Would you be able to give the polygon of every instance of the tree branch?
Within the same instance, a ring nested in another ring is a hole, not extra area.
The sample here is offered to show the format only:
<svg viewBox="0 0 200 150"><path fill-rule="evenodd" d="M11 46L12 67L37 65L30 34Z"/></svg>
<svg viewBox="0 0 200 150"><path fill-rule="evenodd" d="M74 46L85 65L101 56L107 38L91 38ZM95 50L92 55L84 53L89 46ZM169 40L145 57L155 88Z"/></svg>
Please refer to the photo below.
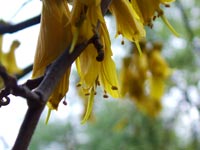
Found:
<svg viewBox="0 0 200 150"><path fill-rule="evenodd" d="M22 73L18 74L15 75L17 79L20 79L32 71L33 67L33 64L30 65L23 69Z"/></svg>
<svg viewBox="0 0 200 150"><path fill-rule="evenodd" d="M40 21L41 16L39 15L37 16L22 22L14 25L10 24L0 24L0 34L11 33L13 33L19 31L23 29L25 29L29 27L37 24L41 22Z"/></svg>

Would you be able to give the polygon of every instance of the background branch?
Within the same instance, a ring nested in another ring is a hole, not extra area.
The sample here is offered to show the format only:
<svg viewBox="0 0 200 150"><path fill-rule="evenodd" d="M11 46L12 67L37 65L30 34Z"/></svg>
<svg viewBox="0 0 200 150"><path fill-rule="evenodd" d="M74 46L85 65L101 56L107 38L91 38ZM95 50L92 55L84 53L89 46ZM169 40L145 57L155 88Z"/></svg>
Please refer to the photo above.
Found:
<svg viewBox="0 0 200 150"><path fill-rule="evenodd" d="M18 74L15 75L17 79L20 79L32 71L33 67L33 64L32 64L28 66L22 70L22 73Z"/></svg>
<svg viewBox="0 0 200 150"><path fill-rule="evenodd" d="M41 16L39 15L37 16L22 22L14 25L10 24L1 23L0 26L0 34L11 33L13 33L19 31L23 29L25 29L32 26L37 24L41 22L40 21Z"/></svg>

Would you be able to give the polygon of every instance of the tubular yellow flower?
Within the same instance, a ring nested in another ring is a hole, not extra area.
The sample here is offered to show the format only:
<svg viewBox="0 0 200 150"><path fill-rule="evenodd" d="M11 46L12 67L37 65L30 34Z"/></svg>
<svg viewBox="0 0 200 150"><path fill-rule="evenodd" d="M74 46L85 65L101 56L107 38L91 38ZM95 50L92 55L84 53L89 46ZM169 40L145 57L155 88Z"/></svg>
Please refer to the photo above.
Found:
<svg viewBox="0 0 200 150"><path fill-rule="evenodd" d="M5 67L8 72L8 73L13 75L21 73L22 70L17 66L15 54L15 50L19 47L20 43L20 42L16 40L12 42L12 43L8 52L6 53L3 52L2 47L3 37L4 36L0 35L0 63Z"/></svg>
<svg viewBox="0 0 200 150"><path fill-rule="evenodd" d="M139 46L138 42L146 36L146 33L143 25L139 17L135 11L132 7L130 2L127 0L113 0L110 6L110 9L109 9L116 19L117 30L116 37L120 34L124 37L133 42L135 42L138 49L141 54L141 50Z"/></svg>
<svg viewBox="0 0 200 150"><path fill-rule="evenodd" d="M143 24L151 27L151 28L153 27L153 23L152 23L156 18L161 16L161 17L163 21L174 35L178 37L179 35L175 30L170 24L164 15L164 13L162 9L160 8L160 4L162 4L166 6L167 7L169 7L169 3L175 1L173 0L131 0L131 2L132 6L137 13L141 19Z"/></svg>
<svg viewBox="0 0 200 150"><path fill-rule="evenodd" d="M148 66L148 62L147 58L146 53L142 53L144 54L140 56L136 53L134 53L134 55L132 57L124 59L124 65L121 74L121 91L124 96L127 92L129 95L129 96L135 99L140 99L145 93L145 83L147 76Z"/></svg>
<svg viewBox="0 0 200 150"><path fill-rule="evenodd" d="M104 19L102 15L100 4L101 0L74 0L73 2L73 6L71 15L70 22L72 26L73 38L72 44L70 50L70 52L73 51L74 47L77 42L82 42L86 40L88 40L92 37L94 33L93 32L94 29L97 25L98 21L103 22L104 22Z"/></svg>
<svg viewBox="0 0 200 150"><path fill-rule="evenodd" d="M161 101L156 100L148 96L143 96L142 98L136 101L135 102L136 105L141 111L149 116L154 117L158 116L158 115L162 109L162 106Z"/></svg>
<svg viewBox="0 0 200 150"><path fill-rule="evenodd" d="M21 73L22 70L17 66L15 55L15 50L19 47L20 43L20 42L16 40L14 41L13 41L10 47L10 49L8 53L6 55L7 62L8 66L6 67L8 72L11 74L16 74Z"/></svg>
<svg viewBox="0 0 200 150"><path fill-rule="evenodd" d="M153 49L149 55L149 69L152 75L149 79L150 87L150 96L154 99L158 100L163 96L165 87L165 80L169 77L172 72L172 69L170 69L167 63L163 57L161 55L161 50L162 46L157 43L158 44L154 44L154 48Z"/></svg>
<svg viewBox="0 0 200 150"><path fill-rule="evenodd" d="M149 56L149 69L150 69L153 76L158 76L164 79L168 77L170 76L168 75L170 75L172 71L169 67L167 63L163 57L161 55L159 50L156 49L152 51Z"/></svg>
<svg viewBox="0 0 200 150"><path fill-rule="evenodd" d="M102 43L104 52L104 57L103 61L100 62L96 60L97 52L97 51L93 45L91 44L85 49L76 61L77 69L80 76L80 83L85 90L89 93L89 90L95 85L97 85L97 82L100 83L106 92L110 94L113 97L119 97L118 84L115 64L112 59L112 53L111 48L110 41L107 29L105 24L100 24L99 35L100 33L100 39Z"/></svg>
<svg viewBox="0 0 200 150"><path fill-rule="evenodd" d="M162 45L159 43L155 43L149 48L146 47L146 43L145 41L141 43L140 44L143 51L143 55L139 56L137 53L133 53L133 55L134 56L125 58L121 73L121 88L122 96L128 95L131 99L141 111L153 117L155 117L161 111L162 107L161 103L161 99L164 93L165 87L165 82L166 78L170 75L171 71L171 69L169 68L167 63L161 55L160 50L161 52Z"/></svg>
<svg viewBox="0 0 200 150"><path fill-rule="evenodd" d="M41 17L41 26L37 46L34 63L33 70L33 78L35 78L43 75L47 66L51 64L53 60L55 60L67 47L70 44L72 35L71 34L71 28L69 22L70 12L68 8L67 2L64 0L43 0L43 5ZM70 69L68 69L64 76L60 81L48 101L48 105L50 109L57 109L58 105L60 101L65 95L68 90L69 78Z"/></svg>
<svg viewBox="0 0 200 150"><path fill-rule="evenodd" d="M104 97L107 97L107 93L116 98L119 97L118 83L117 78L115 63L113 61L111 57L112 57L111 45L106 25L101 23L99 27L99 30L100 40L102 44L104 53L104 59L101 61L97 61L96 55L97 56L98 55L97 51L94 45L90 44L81 54L77 59L76 61L77 71L80 77L80 81L79 84L82 88L85 95L89 95L87 110L85 114L84 118L82 122L83 124L89 117L92 109L92 105L94 100L94 95L97 85L101 85L105 93Z"/></svg>

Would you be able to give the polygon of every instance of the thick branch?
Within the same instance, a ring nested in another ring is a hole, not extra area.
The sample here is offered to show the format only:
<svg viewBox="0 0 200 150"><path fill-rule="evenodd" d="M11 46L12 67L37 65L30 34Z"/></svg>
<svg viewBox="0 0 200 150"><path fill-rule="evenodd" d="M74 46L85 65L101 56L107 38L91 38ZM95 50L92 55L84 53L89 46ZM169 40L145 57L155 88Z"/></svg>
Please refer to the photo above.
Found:
<svg viewBox="0 0 200 150"><path fill-rule="evenodd" d="M41 16L39 15L37 16L32 18L20 23L14 25L8 24L0 24L0 34L11 33L13 33L29 27L37 24L40 23L40 18Z"/></svg>

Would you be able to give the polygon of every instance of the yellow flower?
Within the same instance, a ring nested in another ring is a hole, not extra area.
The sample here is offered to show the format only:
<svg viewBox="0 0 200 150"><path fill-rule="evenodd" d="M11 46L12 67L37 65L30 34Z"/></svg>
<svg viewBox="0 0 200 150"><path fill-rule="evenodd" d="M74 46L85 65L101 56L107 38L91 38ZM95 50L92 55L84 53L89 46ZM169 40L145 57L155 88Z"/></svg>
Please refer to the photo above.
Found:
<svg viewBox="0 0 200 150"><path fill-rule="evenodd" d="M134 53L132 57L129 57L124 59L124 64L121 73L121 91L123 96L128 93L130 97L138 99L139 98L145 93L145 82L147 78L148 64L147 56L143 48L143 55L141 55L141 56L136 53Z"/></svg>
<svg viewBox="0 0 200 150"><path fill-rule="evenodd" d="M149 68L153 76L155 76L165 79L170 75L172 71L169 67L167 63L163 57L162 56L160 52L160 51L161 50L155 49L149 54Z"/></svg>
<svg viewBox="0 0 200 150"><path fill-rule="evenodd" d="M128 0L113 0L110 6L110 9L109 9L111 12L115 17L116 18L117 32L116 36L120 34L129 40L133 42L137 42L144 38L146 34L146 33L139 17L136 13L135 11Z"/></svg>
<svg viewBox="0 0 200 150"><path fill-rule="evenodd" d="M97 61L96 58L98 54L96 49L94 45L92 44L88 45L88 46L81 54L77 59L76 61L77 71L80 77L80 81L79 86L80 84L82 88L85 95L89 95L88 106L85 116L82 122L83 124L89 117L91 112L92 106L94 99L94 94L97 86L100 85L102 86L105 93L104 97L107 97L107 93L111 95L111 96L115 98L119 97L119 93L118 88L119 88L117 78L116 69L114 61L112 60L112 56L111 45L107 29L105 24L100 24L99 29L100 40L102 44L104 53L104 59L101 61Z"/></svg>
<svg viewBox="0 0 200 150"><path fill-rule="evenodd" d="M0 36L0 63L5 67L8 72L8 73L13 75L21 73L22 70L18 67L16 61L15 50L19 47L20 43L20 42L16 40L12 42L11 47L10 45L10 50L6 53L3 52L2 47L3 36L1 34Z"/></svg>
<svg viewBox="0 0 200 150"><path fill-rule="evenodd" d="M15 54L15 50L19 47L20 43L20 42L16 40L14 41L13 41L10 47L10 49L8 53L6 54L7 58L7 62L8 66L6 67L8 72L8 73L13 74L17 74L21 73L22 70L17 66Z"/></svg>
<svg viewBox="0 0 200 150"><path fill-rule="evenodd" d="M111 45L107 29L105 24L100 24L99 35L100 33L100 39L102 43L104 52L104 57L103 61L100 62L96 60L97 52L97 51L93 44L90 44L81 54L76 61L77 69L80 76L80 83L85 91L89 92L90 89L100 83L103 87L105 91L111 95L113 97L119 97L118 86L117 76L116 73L116 69L114 61L112 60L112 56Z"/></svg>
<svg viewBox="0 0 200 150"><path fill-rule="evenodd" d="M47 66L51 64L53 60L55 60L67 47L70 44L72 35L71 34L71 28L69 23L70 13L67 3L65 0L42 0L43 4L41 18L41 23L40 32L37 45L33 69L33 78L35 78L44 75L45 70ZM58 105L61 100L65 95L68 90L69 78L70 69L68 69L64 75L64 76L60 81L50 97L48 101L48 105L50 109L57 109Z"/></svg>
<svg viewBox="0 0 200 150"><path fill-rule="evenodd" d="M102 1L100 0L74 0L73 2L73 6L71 15L70 22L72 26L73 38L72 44L70 50L70 52L72 52L76 43L79 42L79 43L90 39L93 35L94 34L93 31L96 27L98 23L98 21L103 22L104 22L104 19L102 15L100 2Z"/></svg>
<svg viewBox="0 0 200 150"><path fill-rule="evenodd" d="M171 69L169 68L167 63L161 55L161 51L162 45L159 43L154 43L151 48L146 47L146 45L145 40L144 42L140 43L143 53L140 57L137 53L133 53L133 55L134 56L125 58L121 73L121 88L122 96L125 96L127 94L130 98L136 105L141 111L153 117L157 116L160 111L161 111L162 107L161 103L161 99L164 93L165 87L165 81L169 76L171 72Z"/></svg>
<svg viewBox="0 0 200 150"><path fill-rule="evenodd" d="M148 96L144 96L139 99L135 101L134 101L136 105L139 109L142 112L147 115L151 117L155 117L158 116L162 109L162 104L160 100L156 100Z"/></svg>
<svg viewBox="0 0 200 150"><path fill-rule="evenodd" d="M149 69L151 73L151 77L149 78L150 94L151 97L158 100L163 96L165 88L165 80L169 77L172 72L172 70L168 65L164 58L163 58L161 54L161 50L162 46L158 43L155 43L154 46L149 55Z"/></svg>
<svg viewBox="0 0 200 150"><path fill-rule="evenodd" d="M136 12L139 16L142 21L143 24L151 27L151 28L153 27L153 23L152 23L156 18L157 17L161 17L163 21L171 31L174 35L178 37L179 35L175 30L170 24L164 15L164 13L162 9L160 8L160 4L162 4L166 6L167 7L169 7L169 3L175 1L173 0L131 0L132 7L133 7Z"/></svg>

